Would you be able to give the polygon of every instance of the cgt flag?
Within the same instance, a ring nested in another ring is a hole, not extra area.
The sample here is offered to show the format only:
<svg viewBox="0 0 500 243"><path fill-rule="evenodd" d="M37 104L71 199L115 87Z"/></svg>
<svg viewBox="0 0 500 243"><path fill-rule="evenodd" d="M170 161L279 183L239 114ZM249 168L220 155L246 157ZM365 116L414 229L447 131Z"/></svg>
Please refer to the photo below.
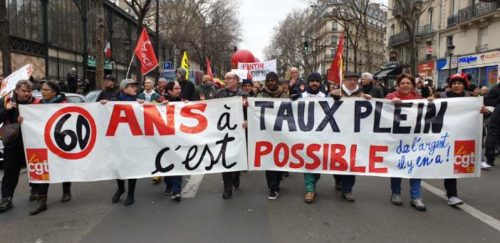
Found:
<svg viewBox="0 0 500 243"><path fill-rule="evenodd" d="M343 46L344 38L343 33L342 33L337 47L335 56L330 68L327 76L327 80L335 82L336 84L340 84L343 78L343 71L342 73L343 65Z"/></svg>
<svg viewBox="0 0 500 243"><path fill-rule="evenodd" d="M141 65L141 71L142 75L144 75L148 73L154 69L158 66L158 62L156 57L154 51L152 44L150 40L147 32L145 28L144 28L140 36L135 49L135 54L140 61Z"/></svg>

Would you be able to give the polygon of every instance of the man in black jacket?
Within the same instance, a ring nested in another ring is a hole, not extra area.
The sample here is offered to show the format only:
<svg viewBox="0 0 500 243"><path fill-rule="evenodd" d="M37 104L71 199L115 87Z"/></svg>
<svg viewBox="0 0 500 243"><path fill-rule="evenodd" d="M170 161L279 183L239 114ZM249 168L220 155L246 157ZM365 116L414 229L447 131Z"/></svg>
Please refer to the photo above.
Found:
<svg viewBox="0 0 500 243"><path fill-rule="evenodd" d="M195 85L193 83L186 79L187 70L186 69L181 67L176 70L176 77L181 87L181 94L180 96L181 100L187 100L192 101L199 100L197 94Z"/></svg>
<svg viewBox="0 0 500 243"><path fill-rule="evenodd" d="M384 98L383 90L379 86L373 85L373 76L370 72L366 72L361 74L361 89L362 93L370 95L373 98Z"/></svg>
<svg viewBox="0 0 500 243"><path fill-rule="evenodd" d="M104 86L104 87L102 91L98 96L96 101L98 102L102 100L112 100L112 98L116 97L117 93L117 89L115 84L116 80L112 75L107 75L103 78Z"/></svg>
<svg viewBox="0 0 500 243"><path fill-rule="evenodd" d="M0 213L7 211L13 207L12 200L15 189L18 183L21 167L26 164L26 159L24 155L24 150L20 127L14 129L19 129L17 135L11 135L12 139L3 138L4 140L4 152L5 156L4 161L4 175L2 179L2 184L1 188L2 196L2 200L0 203ZM18 105L21 104L30 104L37 103L37 101L32 95L33 84L27 80L21 80L17 84L12 97L8 95L3 98L0 102L0 122L7 124L14 124L18 123L19 114ZM29 200L32 200L31 195Z"/></svg>

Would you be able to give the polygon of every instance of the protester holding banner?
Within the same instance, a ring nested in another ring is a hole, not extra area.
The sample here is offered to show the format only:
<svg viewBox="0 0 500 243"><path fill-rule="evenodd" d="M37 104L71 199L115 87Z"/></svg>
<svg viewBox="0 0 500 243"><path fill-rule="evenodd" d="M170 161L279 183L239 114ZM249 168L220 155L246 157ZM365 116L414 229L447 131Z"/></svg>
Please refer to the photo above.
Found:
<svg viewBox="0 0 500 243"><path fill-rule="evenodd" d="M448 80L448 86L450 87L450 91L446 92L441 92L439 95L440 98L445 98L466 97L470 97L473 95L468 91L465 90L469 85L468 81L465 75L459 74L453 74ZM448 205L453 206L459 205L463 204L463 200L458 197L457 186L457 178L449 178L444 180L444 187L445 187L448 199Z"/></svg>
<svg viewBox="0 0 500 243"><path fill-rule="evenodd" d="M116 97L111 100L117 101L137 101L137 88L138 83L131 79L125 79L120 82L120 90ZM132 205L135 201L134 196L136 184L137 179L128 179L128 191L126 200L124 201L124 205L127 206ZM116 203L119 202L121 196L125 191L125 181L123 180L117 179L117 184L118 188L112 198L112 203ZM101 103L105 104L108 101L102 101Z"/></svg>
<svg viewBox="0 0 500 243"><path fill-rule="evenodd" d="M321 75L317 72L313 72L308 75L307 82L307 86L305 92L298 94L294 94L291 99L296 99L297 96L304 99L313 98L325 98L326 94L321 91ZM316 195L315 187L317 182L320 178L320 174L312 173L304 173L305 188L306 192L304 199L306 203L311 203L315 201Z"/></svg>
<svg viewBox="0 0 500 243"><path fill-rule="evenodd" d="M238 96L243 96L246 94L242 90L238 88L239 77L236 73L232 72L226 73L224 78L225 82L225 87L219 90L216 94L216 98L222 98ZM223 199L229 199L232 195L232 191L233 185L237 189L240 185L240 172L223 172L222 175L224 187L224 191L222 195Z"/></svg>
<svg viewBox="0 0 500 243"><path fill-rule="evenodd" d="M198 96L196 90L196 88L194 84L188 80L186 80L186 73L189 71L182 67L181 67L177 69L176 74L177 81L178 81L181 87L181 93L180 97L182 100L193 101L194 101L198 100Z"/></svg>
<svg viewBox="0 0 500 243"><path fill-rule="evenodd" d="M368 99L371 98L371 95L363 93L361 89L358 84L359 75L352 73L347 73L345 76L340 88L329 93L336 99L340 99L342 97L350 98L348 97L364 97ZM355 183L355 175L334 175L335 180L335 184L336 191L340 186L342 193L341 198L349 202L353 202L355 201L354 197L352 193L352 189Z"/></svg>
<svg viewBox="0 0 500 243"><path fill-rule="evenodd" d="M396 82L398 90L388 94L385 98L393 101L393 103L397 104L404 100L423 99L423 97L416 93L415 89L416 85L415 80L413 76L409 74L401 74L398 78ZM409 179L410 185L411 206L415 208L420 211L425 211L426 207L421 197L421 179ZM401 189L401 178L397 178L391 177L391 192L392 190L391 202L395 205L402 206Z"/></svg>
<svg viewBox="0 0 500 243"><path fill-rule="evenodd" d="M0 123L4 124L2 128L2 138L4 146L4 170L1 189L2 193L2 200L0 203L0 213L7 211L13 207L12 200L15 189L18 183L20 173L22 166L26 165L26 161L20 127L18 122L19 114L18 105L23 104L33 104L38 103L38 100L32 96L33 84L27 80L22 80L17 83L12 96L5 96L0 102ZM35 199L34 195L35 193L34 188L32 187L30 199Z"/></svg>
<svg viewBox="0 0 500 243"><path fill-rule="evenodd" d="M243 79L242 81L241 88L243 92L245 92L247 97L256 97L258 93L255 92L252 81L251 79Z"/></svg>
<svg viewBox="0 0 500 243"><path fill-rule="evenodd" d="M299 76L299 72L298 68L294 67L291 67L289 71L290 75L290 79L288 83L290 92L290 96L302 93L305 90L306 84Z"/></svg>
<svg viewBox="0 0 500 243"><path fill-rule="evenodd" d="M42 104L67 103L67 99L64 93L61 92L60 88L56 82L52 81L48 81L42 84L41 89L42 98L40 102ZM47 198L49 186L51 184L45 183L40 184L36 185L36 190L38 194L38 203L34 210L30 211L30 215L35 215L46 210L47 208ZM60 202L67 202L71 200L71 182L63 182L63 195Z"/></svg>
<svg viewBox="0 0 500 243"><path fill-rule="evenodd" d="M164 183L166 184L166 188L164 193L167 195L171 195L172 200L180 201L182 197L181 195L182 185L182 176L164 176ZM170 82L166 84L166 93L165 97L167 101L172 102L181 101L180 97L181 91L181 87L177 81Z"/></svg>
<svg viewBox="0 0 500 243"><path fill-rule="evenodd" d="M279 84L279 77L275 72L271 72L266 75L265 85L263 89L257 97L268 98L289 98L288 94L284 93L281 88ZM273 200L278 198L280 193L280 183L282 176L282 171L266 171L266 178L269 191L268 199Z"/></svg>
<svg viewBox="0 0 500 243"><path fill-rule="evenodd" d="M154 89L154 82L153 78L149 77L146 77L144 81L144 91L140 93L137 97L138 100L140 100L148 102L158 102L159 98L160 100L160 96Z"/></svg>

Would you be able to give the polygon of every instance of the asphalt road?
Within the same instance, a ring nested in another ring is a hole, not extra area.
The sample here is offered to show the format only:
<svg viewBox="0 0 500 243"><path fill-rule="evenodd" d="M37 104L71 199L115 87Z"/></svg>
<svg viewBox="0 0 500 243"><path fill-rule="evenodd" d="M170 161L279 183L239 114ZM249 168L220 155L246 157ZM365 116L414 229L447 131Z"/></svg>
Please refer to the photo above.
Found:
<svg viewBox="0 0 500 243"><path fill-rule="evenodd" d="M278 200L271 201L267 199L267 191L264 172L242 173L241 188L233 193L233 199L222 200L222 180L219 174L205 175L199 183L189 183L191 198L185 198L180 202L175 202L162 193L165 185L152 185L149 179L139 180L136 191L136 203L130 207L123 206L123 200L117 204L111 204L111 197L117 187L114 181L86 183L74 183L72 188L73 200L67 203L59 203L63 187L59 184L52 185L49 191L48 210L40 215L29 216L28 211L36 204L28 201L29 191L26 174L22 175L14 200L14 209L0 215L0 243L19 242L83 242L88 243L105 242L290 242L500 242L500 165L482 173L481 178L459 179L459 195L467 204L456 208L448 206L440 193L434 194L433 190L443 190L442 180L424 180L423 198L428 207L427 212L418 212L409 205L408 180L403 180L403 207L390 204L389 178L358 177L354 189L356 203L349 203L341 200L339 192L333 190L333 176L323 175L317 186L318 197L314 204L304 204L303 175L293 173L282 181L282 192ZM183 183L188 184L190 178L186 177Z"/></svg>

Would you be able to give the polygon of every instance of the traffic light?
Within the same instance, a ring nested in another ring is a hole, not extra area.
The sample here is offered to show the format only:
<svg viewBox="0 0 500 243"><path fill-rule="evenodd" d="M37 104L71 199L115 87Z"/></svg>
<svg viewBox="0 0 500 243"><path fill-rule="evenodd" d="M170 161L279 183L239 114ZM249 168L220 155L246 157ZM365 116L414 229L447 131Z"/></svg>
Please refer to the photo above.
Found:
<svg viewBox="0 0 500 243"><path fill-rule="evenodd" d="M308 41L304 41L303 46L304 44L304 50L307 51L308 51L309 47L309 45Z"/></svg>

